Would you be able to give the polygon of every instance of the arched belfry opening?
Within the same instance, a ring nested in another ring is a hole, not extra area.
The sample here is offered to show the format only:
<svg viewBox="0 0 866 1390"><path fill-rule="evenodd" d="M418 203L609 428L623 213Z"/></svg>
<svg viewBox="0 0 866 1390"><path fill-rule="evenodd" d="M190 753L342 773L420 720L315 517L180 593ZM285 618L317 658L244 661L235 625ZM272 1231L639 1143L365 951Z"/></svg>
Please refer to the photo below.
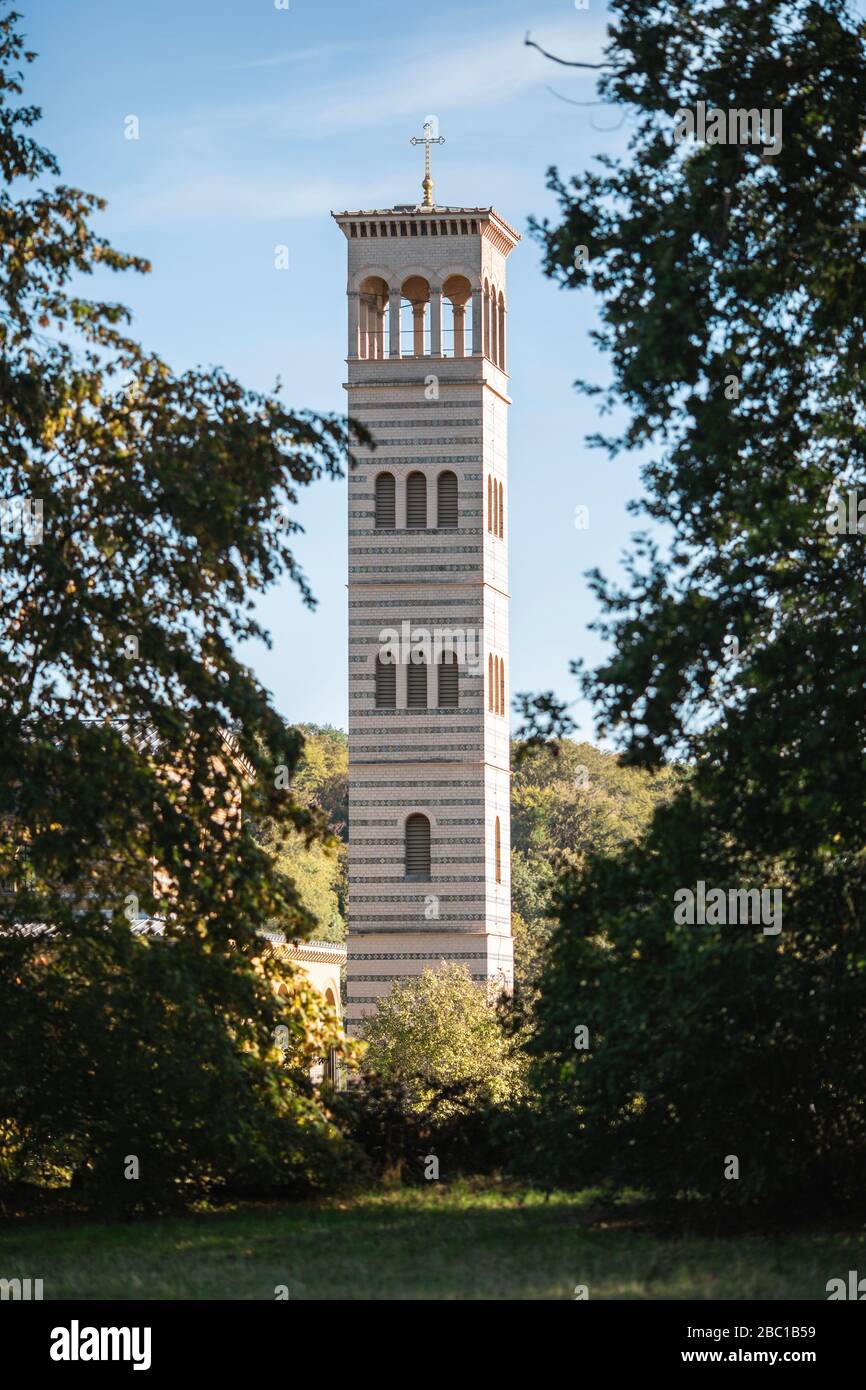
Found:
<svg viewBox="0 0 866 1390"><path fill-rule="evenodd" d="M491 326L491 294L489 282L485 277L482 293L482 312L483 316L482 333L482 350L486 356L490 356Z"/></svg>
<svg viewBox="0 0 866 1390"><path fill-rule="evenodd" d="M389 293L387 284L380 276L369 276L361 284L359 294L359 357L366 359L382 359L388 355L389 332Z"/></svg>
<svg viewBox="0 0 866 1390"><path fill-rule="evenodd" d="M401 287L401 355L419 357L430 354L430 323L429 319L430 287L429 282L419 275L412 275L405 280Z"/></svg>
<svg viewBox="0 0 866 1390"><path fill-rule="evenodd" d="M471 354L472 346L472 285L466 276L454 274L448 277L442 285L443 306L442 355L460 358Z"/></svg>

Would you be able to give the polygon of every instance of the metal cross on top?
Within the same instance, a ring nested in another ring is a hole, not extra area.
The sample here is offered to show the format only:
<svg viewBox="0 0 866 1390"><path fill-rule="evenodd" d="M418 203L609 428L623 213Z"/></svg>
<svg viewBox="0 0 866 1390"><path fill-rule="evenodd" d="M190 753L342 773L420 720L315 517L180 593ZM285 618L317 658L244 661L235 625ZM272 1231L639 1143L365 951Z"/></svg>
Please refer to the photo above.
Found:
<svg viewBox="0 0 866 1390"><path fill-rule="evenodd" d="M431 208L434 206L432 197L433 187L431 172L431 145L445 143L443 136L434 137L432 133L433 127L433 122L429 120L424 123L422 137L412 137L410 141L412 145L424 144L425 150L425 175L422 186L424 195L423 206Z"/></svg>

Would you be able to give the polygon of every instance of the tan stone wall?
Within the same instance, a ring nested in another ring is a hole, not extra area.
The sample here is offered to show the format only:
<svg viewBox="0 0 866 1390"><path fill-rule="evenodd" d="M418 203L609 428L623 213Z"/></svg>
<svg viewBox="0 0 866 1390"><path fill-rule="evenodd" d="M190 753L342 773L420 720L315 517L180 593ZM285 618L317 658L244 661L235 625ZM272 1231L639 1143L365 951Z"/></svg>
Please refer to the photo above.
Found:
<svg viewBox="0 0 866 1390"><path fill-rule="evenodd" d="M470 209L415 216L417 235L394 235L392 230L414 220L405 212L338 215L349 244L349 413L367 424L379 444L374 452L361 448L349 477L349 855L348 1024L356 1023L397 980L443 961L460 960L475 978L511 978L510 892L507 412L507 375L485 355L359 358L357 290L368 277L381 277L393 297L409 274L424 277L435 294L449 274L464 274L473 288L476 307L485 278L505 293L505 255L516 239L490 210ZM461 664L459 709L438 709L435 667L428 671L428 708L406 709L406 666L397 665L397 709L377 710L374 703L375 665L381 631L406 621L417 628L467 631L479 664ZM431 822L432 873L429 881L407 881L404 872L404 825L412 812L422 812ZM396 481L396 530L374 529L374 480L382 470L392 472ZM446 468L458 479L459 529L436 528L437 475ZM427 478L427 528L406 531L405 478L414 470ZM488 655L505 661L505 712L488 710ZM503 486L504 538L488 531L488 476ZM495 879L495 823L500 822L501 882ZM431 375L436 378L439 399L431 399ZM477 329L466 345L481 348Z"/></svg>
<svg viewBox="0 0 866 1390"><path fill-rule="evenodd" d="M292 962L308 976L315 989L325 999L333 1004L339 1016L342 1016L339 965L301 958L297 958Z"/></svg>

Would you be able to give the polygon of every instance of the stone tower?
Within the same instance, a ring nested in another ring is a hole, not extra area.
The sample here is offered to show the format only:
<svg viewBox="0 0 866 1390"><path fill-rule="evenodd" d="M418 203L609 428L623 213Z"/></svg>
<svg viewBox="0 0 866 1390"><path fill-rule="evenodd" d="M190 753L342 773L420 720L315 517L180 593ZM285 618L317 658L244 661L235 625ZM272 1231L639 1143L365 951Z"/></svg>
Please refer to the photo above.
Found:
<svg viewBox="0 0 866 1390"><path fill-rule="evenodd" d="M508 410L506 258L520 237L494 210L424 205L333 214L348 243L348 414L368 427L377 448L358 447L348 481L349 557L349 909L347 1022L351 1030L397 980L450 960L464 963L476 980L512 978L510 899L507 414Z"/></svg>

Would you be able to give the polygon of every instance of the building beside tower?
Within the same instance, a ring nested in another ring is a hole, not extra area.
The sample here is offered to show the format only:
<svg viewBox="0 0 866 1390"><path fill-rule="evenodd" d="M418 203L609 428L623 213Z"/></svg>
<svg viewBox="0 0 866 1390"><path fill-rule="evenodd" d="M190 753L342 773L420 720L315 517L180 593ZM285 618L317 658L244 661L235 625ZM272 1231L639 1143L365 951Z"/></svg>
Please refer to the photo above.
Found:
<svg viewBox="0 0 866 1390"><path fill-rule="evenodd" d="M397 980L449 960L464 963L474 978L511 984L507 414L508 410L506 259L520 237L493 209L424 205L334 214L348 248L348 414L368 427L377 447L358 447L348 480L349 558L349 915L346 1022L351 1030Z"/></svg>

